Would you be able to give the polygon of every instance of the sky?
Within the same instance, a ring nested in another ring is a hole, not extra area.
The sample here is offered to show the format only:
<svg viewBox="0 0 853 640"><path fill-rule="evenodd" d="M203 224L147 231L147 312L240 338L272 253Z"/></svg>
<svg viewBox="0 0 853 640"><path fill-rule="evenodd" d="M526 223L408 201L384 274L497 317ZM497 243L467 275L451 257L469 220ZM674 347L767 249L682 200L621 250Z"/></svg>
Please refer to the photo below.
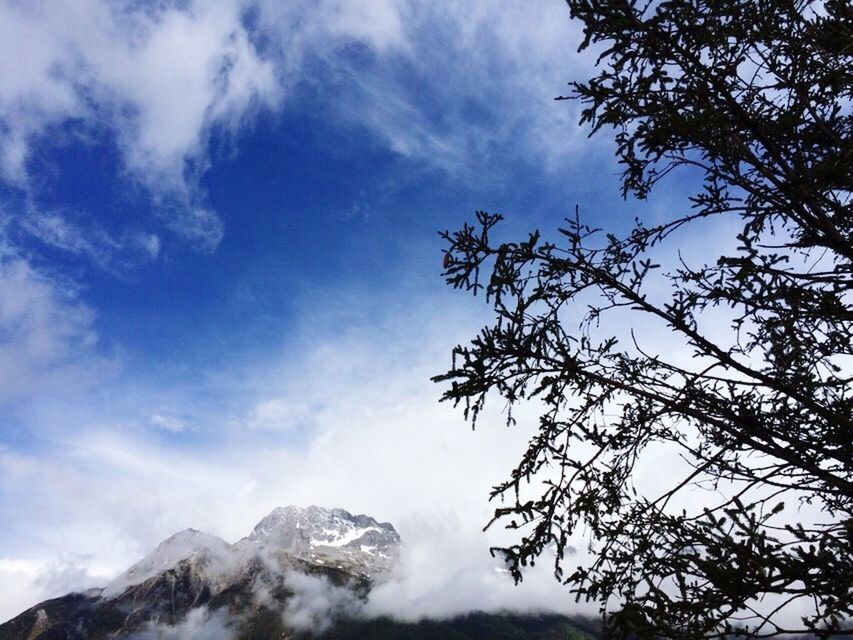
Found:
<svg viewBox="0 0 853 640"><path fill-rule="evenodd" d="M488 546L507 538L503 531L481 532L491 513L488 490L507 475L526 446L532 420L508 430L496 405L473 433L458 410L438 402L442 389L428 380L450 366L450 350L489 320L484 303L442 283L440 230L458 228L479 209L505 213L503 232L509 239L536 228L552 233L577 205L589 222L619 231L636 216L657 221L689 191L673 183L648 202L622 201L611 141L577 125L579 104L552 99L592 72L594 56L577 52L580 32L561 0L502 1L328 0L139 0L8 0L0 5L0 523L0 621L45 598L105 583L174 532L190 526L235 542L275 506L292 504L340 507L394 523L407 544L412 580L400 589L409 611L430 615L513 605L576 611L572 597L542 569L518 588L494 572Z"/></svg>

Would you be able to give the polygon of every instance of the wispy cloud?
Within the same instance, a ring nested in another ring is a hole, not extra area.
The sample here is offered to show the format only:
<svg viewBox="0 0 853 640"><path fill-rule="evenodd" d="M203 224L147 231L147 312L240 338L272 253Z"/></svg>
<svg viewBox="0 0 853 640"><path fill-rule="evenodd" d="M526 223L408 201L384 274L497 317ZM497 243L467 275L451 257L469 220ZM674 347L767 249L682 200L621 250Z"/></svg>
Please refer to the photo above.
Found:
<svg viewBox="0 0 853 640"><path fill-rule="evenodd" d="M497 8L484 0L467 3L438 2L427 5L409 0L375 0L353 4L336 0L285 3L262 0L230 0L214 3L187 2L141 3L94 0L72 3L10 1L0 8L0 177L8 184L32 193L39 191L29 166L33 152L71 124L80 145L105 136L117 146L120 174L146 192L155 221L201 250L214 250L224 234L223 222L208 202L200 182L211 163L210 146L212 135L238 141L260 111L285 108L287 95L311 95L310 112L322 111L337 126L366 130L378 145L458 179L483 179L486 166L492 179L503 180L512 163L522 159L547 169L571 158L579 145L575 107L551 100L590 60L575 54L579 36L561 3L540 1ZM60 212L27 208L28 229L40 238L66 250L103 258L117 252L114 244L139 246L156 258L152 243L139 244L150 232L106 236L95 229L75 229Z"/></svg>
<svg viewBox="0 0 853 640"><path fill-rule="evenodd" d="M34 145L68 122L75 123L85 131L106 132L116 141L125 173L149 192L155 209L166 219L167 225L202 249L213 249L222 237L222 222L205 205L197 180L208 164L207 145L213 129L236 136L258 108L276 107L282 95L273 64L261 58L243 22L244 6L241 2L203 3L159 3L155 5L91 0L82 3L12 2L0 6L0 172L5 180L26 190L33 187L27 164Z"/></svg>
<svg viewBox="0 0 853 640"><path fill-rule="evenodd" d="M39 270L24 258L0 254L0 403L25 397L33 397L73 388L81 391L110 372L113 364L96 351L97 334L93 327L94 313L85 303L81 302L73 283L52 276Z"/></svg>
<svg viewBox="0 0 853 640"><path fill-rule="evenodd" d="M579 133L572 125L578 116L574 106L552 100L592 62L587 56L578 56L579 30L569 20L567 9L558 2L535 2L497 6L486 1L420 3L403 0L381 0L356 5L332 1L317 3L261 3L262 28L273 36L288 72L303 82L315 83L318 95L327 97L328 115L350 126L359 126L371 132L381 144L406 157L466 179L481 175L485 166L495 170L520 158L552 169L578 149ZM317 71L315 81L301 73L306 67Z"/></svg>

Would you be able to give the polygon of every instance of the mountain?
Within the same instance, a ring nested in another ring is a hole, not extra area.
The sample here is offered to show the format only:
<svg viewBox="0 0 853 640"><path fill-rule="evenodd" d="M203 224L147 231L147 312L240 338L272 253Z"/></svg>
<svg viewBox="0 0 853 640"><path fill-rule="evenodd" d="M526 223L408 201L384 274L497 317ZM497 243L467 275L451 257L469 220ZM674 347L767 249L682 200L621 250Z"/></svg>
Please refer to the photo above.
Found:
<svg viewBox="0 0 853 640"><path fill-rule="evenodd" d="M321 565L330 564L368 579L375 573L383 573L390 570L401 539L390 523L380 523L366 515L353 515L342 509L329 509L313 506L304 509L292 506L276 509L258 523L250 535L238 543L237 547L276 549L283 551L299 559Z"/></svg>
<svg viewBox="0 0 853 640"><path fill-rule="evenodd" d="M135 564L109 584L100 594L104 598L118 597L129 587L143 583L176 566L182 561L198 567L201 573L214 584L227 580L232 568L236 569L237 558L232 546L220 538L192 529L188 529L175 534L158 545L152 553ZM233 555L233 560L228 562Z"/></svg>
<svg viewBox="0 0 853 640"><path fill-rule="evenodd" d="M365 619L358 614L372 586L390 575L402 541L393 526L364 515L354 515L342 509L289 507L277 508L259 522L248 536L233 544L191 528L175 534L103 588L44 601L0 626L0 640L95 640L119 638L138 640L177 639L251 640L318 637L330 640L389 638L513 639L594 638L563 616L518 616L475 614L448 621L424 621L408 625L387 619Z"/></svg>

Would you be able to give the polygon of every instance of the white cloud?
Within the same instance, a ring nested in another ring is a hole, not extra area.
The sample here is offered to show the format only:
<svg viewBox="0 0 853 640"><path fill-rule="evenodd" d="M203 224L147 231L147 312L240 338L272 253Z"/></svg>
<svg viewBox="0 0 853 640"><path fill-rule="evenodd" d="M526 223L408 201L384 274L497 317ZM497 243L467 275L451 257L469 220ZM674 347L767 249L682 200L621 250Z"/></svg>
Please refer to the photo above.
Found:
<svg viewBox="0 0 853 640"><path fill-rule="evenodd" d="M1 23L8 30L2 64L4 82L0 86L0 98L9 141L22 140L70 117L116 127L129 169L146 180L161 179L171 188L181 190L186 161L201 155L210 126L217 124L236 129L254 102L274 104L280 96L272 65L260 58L241 22L242 2L190 3L185 10L169 3L147 11L127 3L110 3L93 0L81 3L13 2L4 4ZM8 160L5 165L11 174L20 174L24 168ZM11 152L14 158L26 157L26 150Z"/></svg>
<svg viewBox="0 0 853 640"><path fill-rule="evenodd" d="M543 558L541 563L528 569L521 584L516 586L498 558L491 558L487 544L507 543L508 539L504 532L495 531L487 535L478 535L481 528L463 512L439 510L429 513L421 513L403 520L399 525L405 534L406 547L393 577L372 592L364 612L368 616L390 616L399 620L414 621L426 618L447 619L473 611L558 612L573 615L594 613L594 606L576 603L565 588L554 579L550 558Z"/></svg>
<svg viewBox="0 0 853 640"><path fill-rule="evenodd" d="M152 259L156 259L159 255L161 247L160 238L154 234L142 234L137 237L138 241L141 246Z"/></svg>
<svg viewBox="0 0 853 640"><path fill-rule="evenodd" d="M486 179L479 169L488 165L493 174L509 154L552 168L562 166L578 148L582 134L576 127L577 104L554 102L553 97L565 92L566 84L591 68L591 56L577 54L580 29L570 22L566 7L559 2L495 3L485 1L420 3L404 0L385 0L353 4L332 0L317 3L261 1L262 26L280 45L286 73L305 82L313 82L301 69L308 64L324 69L316 81L333 119L370 130L383 145L400 154L462 178ZM360 55L347 46L359 42L369 53Z"/></svg>
<svg viewBox="0 0 853 640"><path fill-rule="evenodd" d="M234 631L227 626L227 621L221 611L211 614L206 607L198 607L190 612L182 622L174 626L161 624L149 623L143 631L129 635L129 640L229 640L234 637Z"/></svg>
<svg viewBox="0 0 853 640"><path fill-rule="evenodd" d="M301 426L314 424L314 413L316 408L304 402L293 399L272 398L263 400L257 403L244 420L235 423L236 428L247 427L251 429L274 431L282 431Z"/></svg>
<svg viewBox="0 0 853 640"><path fill-rule="evenodd" d="M407 0L371 0L367 2L238 0L144 3L91 0L71 3L16 0L0 4L0 176L27 191L38 190L27 164L36 143L50 141L69 122L83 145L89 135L108 133L118 146L121 173L143 187L164 225L204 251L216 248L224 232L221 220L207 203L199 181L211 163L209 143L214 130L236 140L260 109L281 109L285 95L305 86L317 89L311 111L324 110L335 123L367 129L378 143L406 157L464 179L483 179L482 167L497 175L508 154L553 168L572 158L582 135L573 125L577 106L551 100L590 60L576 54L578 31L559 2L540 1L496 7L485 0L425 4ZM59 247L105 260L134 238L76 229L57 212L30 211L25 216L30 231ZM135 242L155 258L160 244Z"/></svg>
<svg viewBox="0 0 853 640"><path fill-rule="evenodd" d="M99 261L103 258L104 249L94 240L89 238L80 228L72 224L64 217L54 213L45 213L41 215L28 216L24 221L24 226L31 234L47 244L74 253L84 253L89 254Z"/></svg>
<svg viewBox="0 0 853 640"><path fill-rule="evenodd" d="M526 432L486 421L483 430L473 434L450 407L436 403L439 390L427 379L445 364L448 341L471 326L471 319L447 309L440 323L429 319L426 303L412 306L405 318L380 319L328 337L323 326L346 311L337 309L309 313L318 333L309 332L302 347L289 349L279 362L233 373L254 388L257 401L248 402L244 420L219 418L226 430L217 436L202 433L190 447L180 447L108 421L81 421L55 447L32 456L8 453L0 458L0 517L25 524L18 532L6 531L0 541L9 559L36 556L88 558L89 565L109 566L116 575L176 531L192 526L235 542L272 508L286 504L324 504L370 514L395 524L408 544L403 566L412 571L397 588L410 615L447 615L470 607L495 609L546 598L549 607L571 606L569 595L543 569L544 581L530 581L517 591L505 574L497 574L487 548L502 537L503 532L480 533L491 512L486 497L490 486L504 475L525 443ZM305 431L293 438L254 429L250 423L266 405L273 414L296 399L316 407L313 423L296 427ZM45 585L34 585L29 592L40 599L59 594ZM376 612L391 612L387 592L375 602ZM459 598L438 598L442 585L459 589ZM9 587L11 578L0 571L0 591ZM0 617L19 612L3 604Z"/></svg>
<svg viewBox="0 0 853 640"><path fill-rule="evenodd" d="M161 413L153 413L150 417L150 422L159 428L172 433L180 433L186 430L187 427L184 421L172 415Z"/></svg>
<svg viewBox="0 0 853 640"><path fill-rule="evenodd" d="M295 572L285 575L285 585L293 594L287 603L284 613L284 619L291 628L316 634L322 633L328 628L335 617L352 617L360 612L362 604L350 589L333 585L325 576L313 576Z"/></svg>
<svg viewBox="0 0 853 640"><path fill-rule="evenodd" d="M30 607L42 599L44 592L39 583L39 579L46 570L48 561L36 561L19 558L6 558L0 557L0 593L3 597L0 601L0 623Z"/></svg>
<svg viewBox="0 0 853 640"><path fill-rule="evenodd" d="M282 95L273 64L260 57L242 21L243 2L161 4L144 6L95 0L74 3L40 2L8 2L0 8L0 174L26 189L30 180L26 164L34 142L53 128L73 120L89 130L109 130L116 138L127 175L147 188L170 226L203 248L214 248L223 234L220 220L204 206L196 180L207 166L207 142L213 126L235 136L258 108L277 106Z"/></svg>
<svg viewBox="0 0 853 640"><path fill-rule="evenodd" d="M95 353L97 335L93 327L94 314L91 309L79 300L74 285L53 278L36 270L26 259L0 256L0 402L47 394L62 389L74 388L81 391L109 372L111 364Z"/></svg>

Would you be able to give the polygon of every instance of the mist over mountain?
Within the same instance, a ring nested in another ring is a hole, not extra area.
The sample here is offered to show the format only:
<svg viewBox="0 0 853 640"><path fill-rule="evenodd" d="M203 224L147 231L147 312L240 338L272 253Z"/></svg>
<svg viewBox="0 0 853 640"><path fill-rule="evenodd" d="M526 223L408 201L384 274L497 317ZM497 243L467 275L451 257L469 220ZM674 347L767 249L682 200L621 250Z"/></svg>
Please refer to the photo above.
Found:
<svg viewBox="0 0 853 640"><path fill-rule="evenodd" d="M0 640L72 640L116 638L148 640L176 638L245 639L314 637L331 638L592 638L590 625L585 629L565 616L554 614L511 615L476 612L446 620L397 621L369 606L372 589L389 581L396 568L402 542L393 525L340 509L289 506L275 509L255 526L251 533L234 544L194 529L182 530L160 543L152 552L103 587L44 601L0 626Z"/></svg>

